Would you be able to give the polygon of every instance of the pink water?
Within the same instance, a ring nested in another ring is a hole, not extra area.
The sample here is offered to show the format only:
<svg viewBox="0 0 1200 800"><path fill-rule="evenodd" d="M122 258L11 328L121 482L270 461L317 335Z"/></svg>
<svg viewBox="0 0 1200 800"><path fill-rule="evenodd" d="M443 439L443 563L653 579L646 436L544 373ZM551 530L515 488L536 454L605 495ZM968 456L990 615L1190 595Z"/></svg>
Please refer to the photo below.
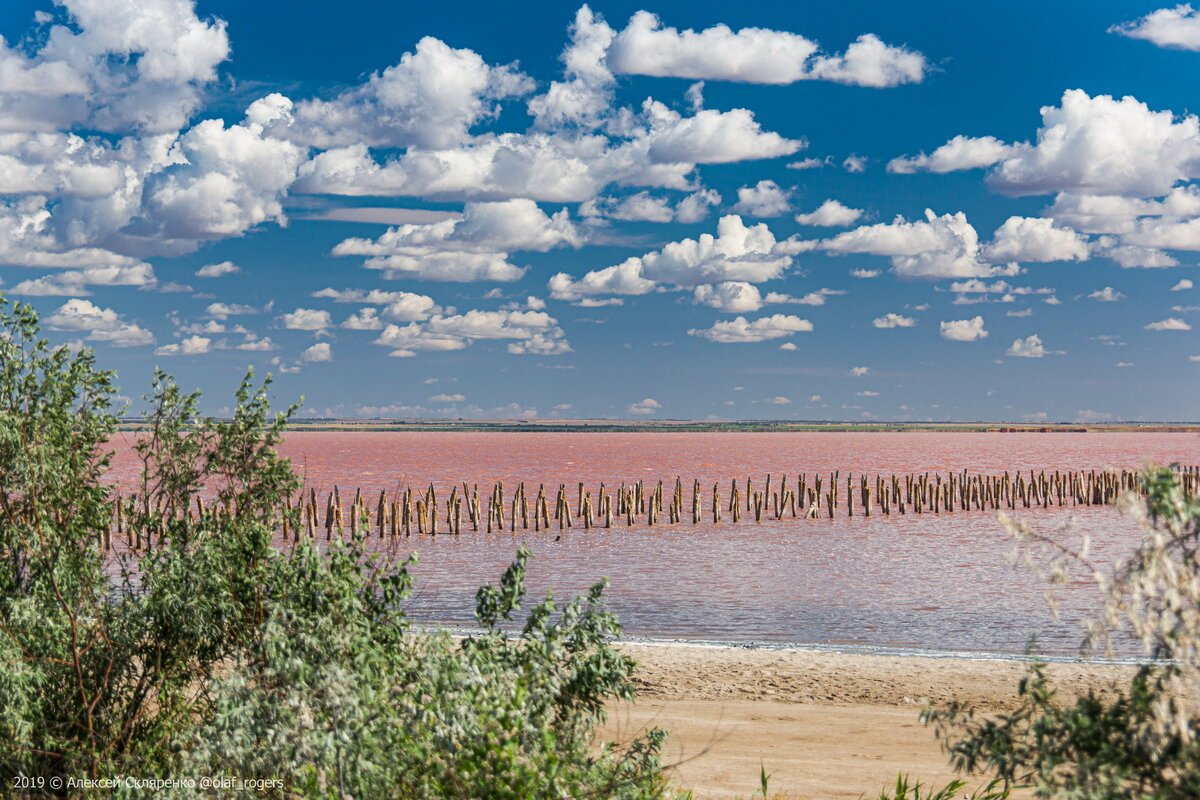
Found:
<svg viewBox="0 0 1200 800"><path fill-rule="evenodd" d="M1060 590L1060 620L1051 619L1043 598L1044 585L1008 560L1013 543L989 511L752 522L603 529L540 533L528 532L404 538L398 547L420 554L409 612L420 621L469 626L476 587L497 579L522 541L533 551L528 587L536 598L551 586L559 599L576 595L601 576L610 579L609 602L630 635L661 638L958 652L1019 653L1036 634L1040 650L1054 655L1075 653L1084 617L1094 611L1099 597L1086 579ZM727 498L729 478L763 480L800 473L891 473L1136 468L1152 463L1200 463L1200 436L1173 433L1003 434L961 433L301 433L289 434L284 449L308 483L319 490L362 488L372 499L381 490L437 485L442 496L463 480L479 484L484 497L494 480L530 486L567 484L573 499L578 480L595 492L598 485L662 480L670 487L679 475L689 491L694 477L709 491L716 480ZM1089 535L1095 561L1115 560L1135 542L1138 529L1113 508L1052 508L1017 511L1038 529L1051 532L1071 522L1070 538ZM122 482L136 475L136 461L123 449L113 469Z"/></svg>

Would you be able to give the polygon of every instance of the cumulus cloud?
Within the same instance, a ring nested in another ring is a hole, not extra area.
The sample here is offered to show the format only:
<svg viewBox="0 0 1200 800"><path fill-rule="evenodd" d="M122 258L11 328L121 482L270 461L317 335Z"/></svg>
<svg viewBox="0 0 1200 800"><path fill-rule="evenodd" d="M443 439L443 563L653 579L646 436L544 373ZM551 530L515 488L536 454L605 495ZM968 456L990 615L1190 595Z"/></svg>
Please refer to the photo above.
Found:
<svg viewBox="0 0 1200 800"><path fill-rule="evenodd" d="M330 299L339 303L354 303L366 305L383 306L382 312L374 308L364 308L343 323L343 327L352 329L371 330L382 327L381 320L403 322L424 320L444 310L429 296L409 292L395 291L350 289L337 290L330 287L313 293L312 297Z"/></svg>
<svg viewBox="0 0 1200 800"><path fill-rule="evenodd" d="M204 120L193 127L171 147L169 166L147 177L144 193L143 223L133 229L141 236L153 235L168 240L199 241L237 236L266 221L287 222L281 203L307 153L305 148L264 134L262 121L286 115L290 102L276 94L255 102L247 111L247 122L226 127L221 119Z"/></svg>
<svg viewBox="0 0 1200 800"><path fill-rule="evenodd" d="M453 48L428 35L419 40L413 52L403 53L399 62L330 100L312 99L298 103L293 112L294 121L276 133L304 144L326 148L363 143L376 147L446 148L466 141L471 126L496 114L497 100L525 95L533 89L535 83L512 65L490 66L475 51Z"/></svg>
<svg viewBox="0 0 1200 800"><path fill-rule="evenodd" d="M1146 325L1144 329L1152 331L1191 331L1191 326L1187 322L1178 318L1167 318Z"/></svg>
<svg viewBox="0 0 1200 800"><path fill-rule="evenodd" d="M915 319L896 313L890 312L873 320L873 327L881 329L907 328L914 327L916 323Z"/></svg>
<svg viewBox="0 0 1200 800"><path fill-rule="evenodd" d="M830 239L814 243L814 248L837 254L870 254L890 257L894 273L900 277L932 279L987 276L996 272L981 260L978 235L962 212L938 216L927 208L924 221L908 221L899 216L892 222L859 227L839 234Z"/></svg>
<svg viewBox="0 0 1200 800"><path fill-rule="evenodd" d="M788 337L800 332L809 332L813 330L813 324L807 320L792 315L777 314L757 319L751 322L741 315L730 321L717 322L710 328L688 330L689 335L701 337L718 343L753 343Z"/></svg>
<svg viewBox="0 0 1200 800"><path fill-rule="evenodd" d="M466 399L465 395L458 393L451 394L449 393L443 393L430 396L428 401L436 403L457 403L464 402Z"/></svg>
<svg viewBox="0 0 1200 800"><path fill-rule="evenodd" d="M391 349L390 355L397 357L410 357L421 351L451 351L464 349L474 342L482 340L510 340L507 349L511 354L555 355L570 352L570 347L556 319L543 311L492 311L472 310L463 314L449 315L436 315L424 322L413 322L403 326L395 324L388 325L374 343Z"/></svg>
<svg viewBox="0 0 1200 800"><path fill-rule="evenodd" d="M1152 111L1147 104L1128 96L1119 100L1107 95L1091 96L1080 90L1067 90L1059 106L1042 108L1042 125L1035 145L1022 144L1014 154L998 163L988 179L990 185L1005 194L1029 195L1063 191L1132 196L1159 196L1167 193L1177 181L1200 176L1200 123L1194 115L1178 118L1170 111Z"/></svg>
<svg viewBox="0 0 1200 800"><path fill-rule="evenodd" d="M1109 32L1132 38L1145 40L1162 47L1196 51L1200 49L1200 14L1189 4L1181 4L1172 8L1159 9L1135 20L1120 23L1109 28Z"/></svg>
<svg viewBox="0 0 1200 800"><path fill-rule="evenodd" d="M1186 279L1180 279L1176 284L1171 287L1170 291L1175 292L1192 289L1194 286L1193 280Z"/></svg>
<svg viewBox="0 0 1200 800"><path fill-rule="evenodd" d="M1041 358L1045 356L1047 352L1040 338L1037 334L1033 334L1027 337L1015 339L1006 351L1006 355L1014 357L1031 358Z"/></svg>
<svg viewBox="0 0 1200 800"><path fill-rule="evenodd" d="M30 130L78 125L107 132L135 129L146 134L170 132L180 129L198 106L203 88L216 78L216 67L228 57L230 46L223 20L199 20L191 0L149 0L137 3L116 4L83 0L66 0L62 4L69 19L38 33L36 50L29 54L0 41L0 118L6 128L23 126Z"/></svg>
<svg viewBox="0 0 1200 800"><path fill-rule="evenodd" d="M869 367L863 366L855 367L851 369L849 374L854 377L859 377L867 375L870 371Z"/></svg>
<svg viewBox="0 0 1200 800"><path fill-rule="evenodd" d="M760 181L754 186L744 186L738 189L738 202L730 211L752 217L775 217L785 215L790 209L790 190L785 190L773 181L765 179Z"/></svg>
<svg viewBox="0 0 1200 800"><path fill-rule="evenodd" d="M225 320L232 316L237 316L250 315L260 313L260 309L256 307L244 304L218 302L209 304L206 308L206 315L211 318L217 320Z"/></svg>
<svg viewBox="0 0 1200 800"><path fill-rule="evenodd" d="M741 281L731 281L715 284L706 284L695 287L694 298L696 303L706 305L721 311L731 313L742 313L760 310L763 305L763 298L758 288L752 284Z"/></svg>
<svg viewBox="0 0 1200 800"><path fill-rule="evenodd" d="M409 224L389 229L376 239L351 238L341 241L332 251L335 256L367 256L366 267L383 271L387 278L418 278L449 281L515 281L525 273L525 269L509 263L508 253L518 251L546 251L561 246L579 247L584 238L572 222L566 208L549 217L533 200L516 199L499 202L468 203L461 217L425 224Z"/></svg>
<svg viewBox="0 0 1200 800"><path fill-rule="evenodd" d="M320 342L309 347L302 352L300 357L302 361L313 363L318 362L326 362L331 361L333 357L331 346L328 342Z"/></svg>
<svg viewBox="0 0 1200 800"><path fill-rule="evenodd" d="M323 331L331 326L332 322L330 312L323 310L298 308L293 311L283 314L280 318L285 328L290 330L313 331Z"/></svg>
<svg viewBox="0 0 1200 800"><path fill-rule="evenodd" d="M240 268L231 261L225 261L223 262L206 265L197 270L195 276L203 278L216 278L240 272Z"/></svg>
<svg viewBox="0 0 1200 800"><path fill-rule="evenodd" d="M815 211L797 215L794 219L798 224L831 227L841 227L850 225L856 222L863 214L863 210L851 208L834 199L827 199Z"/></svg>
<svg viewBox="0 0 1200 800"><path fill-rule="evenodd" d="M161 346L154 350L154 355L169 356L181 355L185 356L209 353L212 342L210 338L197 335L191 335L178 342Z"/></svg>
<svg viewBox="0 0 1200 800"><path fill-rule="evenodd" d="M153 344L155 339L152 333L133 322L129 322L114 310L97 306L87 300L70 299L44 320L47 327L53 330L83 333L86 340L109 343L116 347L129 347Z"/></svg>
<svg viewBox="0 0 1200 800"><path fill-rule="evenodd" d="M641 256L629 258L619 264L586 273L577 279L566 273L557 273L548 282L551 297L561 300L576 301L608 295L644 295L663 285L675 288L693 288L700 285L733 281L759 283L779 277L791 263L791 256L775 252L776 240L765 223L747 226L737 214L719 219L716 237L706 233L695 239L687 238Z"/></svg>
<svg viewBox="0 0 1200 800"><path fill-rule="evenodd" d="M1102 302L1116 302L1124 299L1124 295L1111 287L1107 286L1103 288L1092 292L1088 294L1089 298Z"/></svg>
<svg viewBox="0 0 1200 800"><path fill-rule="evenodd" d="M626 28L617 35L608 53L608 62L617 73L771 84L784 84L806 79L821 79L854 85L885 87L922 81L927 67L924 57L915 51L889 45L872 34L863 34L840 55L821 54L817 43L797 34L760 28L746 28L734 31L724 24L697 31L664 27L658 16L641 10L631 18Z"/></svg>
<svg viewBox="0 0 1200 800"><path fill-rule="evenodd" d="M843 168L848 172L854 174L864 173L868 160L865 156L851 155L845 158L842 163Z"/></svg>
<svg viewBox="0 0 1200 800"><path fill-rule="evenodd" d="M628 413L639 415L647 415L656 413L661 410L662 406L657 400L648 397L630 404L627 408Z"/></svg>
<svg viewBox="0 0 1200 800"><path fill-rule="evenodd" d="M22 281L12 287L11 293L15 295L34 296L66 296L81 297L90 295L89 286L122 286L149 288L157 284L153 269L147 264L138 264L130 266L93 267L80 270L68 270L55 273L39 278Z"/></svg>
<svg viewBox="0 0 1200 800"><path fill-rule="evenodd" d="M1013 147L991 136L977 137L969 137L960 135L953 138L928 155L922 153L914 157L899 157L890 161L887 166L887 172L902 174L911 174L919 172L943 173L989 167L999 162L1014 151Z"/></svg>
<svg viewBox="0 0 1200 800"><path fill-rule="evenodd" d="M1078 261L1087 259L1089 250L1086 238L1072 230L1056 226L1052 219L1013 216L1009 218L994 232L992 241L982 248L981 255L992 263Z"/></svg>
<svg viewBox="0 0 1200 800"><path fill-rule="evenodd" d="M574 125L586 128L595 127L610 108L615 80L605 61L608 49L617 33L585 5L579 9L569 30L570 42L560 57L564 66L564 81L553 81L545 93L531 99L529 109L540 128L551 128Z"/></svg>
<svg viewBox="0 0 1200 800"><path fill-rule="evenodd" d="M975 341L987 337L989 333L985 330L983 317L978 316L968 319L940 322L940 333L943 338L953 341Z"/></svg>
<svg viewBox="0 0 1200 800"><path fill-rule="evenodd" d="M626 221L695 223L705 218L711 208L721 202L721 195L714 190L700 189L685 196L673 205L668 197L643 191L620 198L606 197L587 201L580 206L580 216L594 220L606 218Z"/></svg>

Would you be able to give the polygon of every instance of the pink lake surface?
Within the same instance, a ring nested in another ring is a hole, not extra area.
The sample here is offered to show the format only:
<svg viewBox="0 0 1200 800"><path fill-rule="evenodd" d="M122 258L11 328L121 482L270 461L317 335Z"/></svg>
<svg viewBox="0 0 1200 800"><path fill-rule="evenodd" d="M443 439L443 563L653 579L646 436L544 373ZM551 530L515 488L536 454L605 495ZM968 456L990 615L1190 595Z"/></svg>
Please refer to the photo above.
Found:
<svg viewBox="0 0 1200 800"><path fill-rule="evenodd" d="M1098 594L1083 577L1060 590L1061 620L1052 619L1043 600L1044 585L1008 560L1013 545L992 512L976 512L752 522L624 528L557 531L425 536L398 540L397 551L419 553L410 615L423 622L469 627L478 585L496 580L521 542L533 550L528 587L535 598L551 587L562 600L579 593L601 576L610 579L609 600L629 635L656 638L849 648L890 648L962 653L1020 653L1035 634L1041 651L1062 656L1076 652L1083 618L1097 608ZM1149 464L1200 463L1200 436L1175 433L1076 433L1018 434L950 433L338 433L302 432L288 434L284 450L307 483L323 493L335 484L350 494L360 486L373 501L379 491L436 485L443 500L452 485L477 482L484 498L494 480L504 480L508 493L524 480L532 498L540 482L551 492L566 483L573 501L579 480L595 493L598 485L663 480L669 488L680 475L689 494L693 477L709 491L716 480L727 499L729 479L794 477L799 473L889 473L1137 468ZM1093 559L1103 563L1116 559L1136 542L1137 528L1114 508L1019 509L1016 516L1049 533L1071 524L1059 538L1091 537ZM114 479L131 484L138 468L125 439L114 465Z"/></svg>

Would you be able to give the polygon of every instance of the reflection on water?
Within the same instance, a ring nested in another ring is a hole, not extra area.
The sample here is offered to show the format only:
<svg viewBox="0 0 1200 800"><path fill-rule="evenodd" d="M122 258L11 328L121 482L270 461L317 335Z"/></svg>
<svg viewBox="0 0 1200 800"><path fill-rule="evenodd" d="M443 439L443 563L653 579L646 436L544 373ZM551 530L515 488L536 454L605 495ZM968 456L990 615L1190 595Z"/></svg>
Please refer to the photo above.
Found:
<svg viewBox="0 0 1200 800"><path fill-rule="evenodd" d="M1034 634L1042 651L1072 654L1081 636L1081 619L1098 605L1098 594L1085 579L1062 588L1059 622L1047 613L1040 582L1009 563L1011 542L990 511L754 522L581 530L537 534L530 532L409 538L398 545L421 555L410 612L417 620L470 625L476 587L497 579L521 542L533 551L528 588L537 597L551 586L560 599L575 595L602 576L610 579L609 602L631 635L744 642L907 647L948 651L1021 652ZM1130 468L1152 463L1200 462L1200 439L1190 434L1116 433L1068 434L911 433L653 433L631 434L551 433L290 433L284 449L311 486L370 492L435 484L443 494L463 480L480 484L484 496L494 480L554 488L584 481L594 494L598 484L682 478L689 492L694 477L709 491L716 480L727 498L729 478L795 477L799 472L883 473ZM1135 526L1112 508L1019 509L1016 514L1048 533L1071 522L1071 536L1089 535L1095 561L1116 559L1139 535ZM123 483L134 476L137 464L123 448L113 472Z"/></svg>

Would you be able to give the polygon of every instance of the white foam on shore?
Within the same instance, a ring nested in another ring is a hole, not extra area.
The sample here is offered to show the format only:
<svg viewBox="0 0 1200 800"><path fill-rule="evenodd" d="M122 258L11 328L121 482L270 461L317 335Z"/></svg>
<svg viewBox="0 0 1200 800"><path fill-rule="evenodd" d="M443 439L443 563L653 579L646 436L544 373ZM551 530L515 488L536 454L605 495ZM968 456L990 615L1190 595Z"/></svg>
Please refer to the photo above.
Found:
<svg viewBox="0 0 1200 800"><path fill-rule="evenodd" d="M783 643L752 641L748 642L696 639L680 639L625 635L617 640L618 644L653 647L728 650L768 651L844 655L1026 663L1055 663L1130 666L1151 663L1152 659L1131 657L1091 657L1063 655L1012 653L985 651L960 651L864 644ZM425 624L413 627L426 632L445 631L458 638L475 635L481 631L471 628ZM508 631L509 637L514 639L518 635L515 631Z"/></svg>

